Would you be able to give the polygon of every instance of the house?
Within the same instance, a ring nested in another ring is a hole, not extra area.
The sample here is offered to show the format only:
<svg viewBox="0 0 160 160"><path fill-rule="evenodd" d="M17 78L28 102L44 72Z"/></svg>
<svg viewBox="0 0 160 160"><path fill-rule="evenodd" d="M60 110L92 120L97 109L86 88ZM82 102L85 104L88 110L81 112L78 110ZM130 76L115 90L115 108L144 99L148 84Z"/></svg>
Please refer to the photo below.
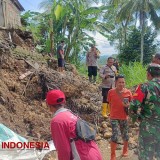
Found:
<svg viewBox="0 0 160 160"><path fill-rule="evenodd" d="M20 15L21 12L25 10L24 9L22 5L20 4L18 0L0 0L0 28L8 29L9 28L19 28L17 27L21 26Z"/></svg>

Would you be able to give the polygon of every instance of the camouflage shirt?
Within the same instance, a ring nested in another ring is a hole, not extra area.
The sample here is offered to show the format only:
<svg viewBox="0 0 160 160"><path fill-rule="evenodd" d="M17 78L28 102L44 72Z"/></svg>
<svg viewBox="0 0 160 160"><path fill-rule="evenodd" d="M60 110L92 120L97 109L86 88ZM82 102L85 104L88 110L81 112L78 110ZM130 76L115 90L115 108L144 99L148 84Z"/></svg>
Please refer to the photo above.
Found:
<svg viewBox="0 0 160 160"><path fill-rule="evenodd" d="M150 81L141 85L140 84L136 90L135 94L133 96L133 101L131 102L130 109L130 115L133 121L134 121L138 118L141 120L149 121L154 123L156 122L160 122L160 79L156 78L155 78Z"/></svg>

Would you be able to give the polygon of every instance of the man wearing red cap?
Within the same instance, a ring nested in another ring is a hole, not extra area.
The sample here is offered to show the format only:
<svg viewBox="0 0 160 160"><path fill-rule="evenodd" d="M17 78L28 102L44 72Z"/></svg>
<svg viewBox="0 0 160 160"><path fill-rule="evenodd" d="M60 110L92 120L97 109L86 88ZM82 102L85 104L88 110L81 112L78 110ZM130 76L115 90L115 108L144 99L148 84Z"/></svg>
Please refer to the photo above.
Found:
<svg viewBox="0 0 160 160"><path fill-rule="evenodd" d="M53 117L51 121L51 128L52 138L54 142L56 148L58 152L58 159L61 160L102 160L102 158L99 150L97 144L93 141L85 142L79 139L75 141L70 140L76 138L76 127L77 117L73 114L67 109L64 108L65 102L65 96L63 92L59 90L52 90L47 93L46 100L46 102L50 110L53 113Z"/></svg>

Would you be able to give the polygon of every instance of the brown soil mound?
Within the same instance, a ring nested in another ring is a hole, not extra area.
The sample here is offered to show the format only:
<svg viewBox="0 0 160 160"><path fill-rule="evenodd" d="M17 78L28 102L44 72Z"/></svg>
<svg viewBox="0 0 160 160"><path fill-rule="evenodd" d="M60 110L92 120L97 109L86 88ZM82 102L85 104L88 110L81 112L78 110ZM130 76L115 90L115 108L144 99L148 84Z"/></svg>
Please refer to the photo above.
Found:
<svg viewBox="0 0 160 160"><path fill-rule="evenodd" d="M100 109L101 111L101 93L99 87L91 84L83 77L77 74L75 67L73 65L67 64L66 73L60 73L55 70L57 65L56 60L52 59L47 56L43 56L39 54L24 47L27 44L25 43L20 47L17 40L15 43L9 41L6 31L0 31L0 115L1 113L0 119L1 123L2 123L17 133L26 138L30 140L51 140L50 129L50 120L52 117L45 103L45 97L47 90L58 88L65 92L67 98L67 102L66 107L70 109L74 112L78 114L83 118L88 121L96 125L98 129L97 141L99 141L100 148L104 149L108 151L108 146L104 147L104 143L105 145L109 145L109 139L111 135L111 130L109 120L104 121L104 120L101 116ZM137 128L133 126L130 132L131 140L131 148L136 148L137 132ZM107 152L107 155L103 154L105 160L109 160L109 156ZM106 139L103 144L103 138ZM21 38L20 45L23 41Z"/></svg>

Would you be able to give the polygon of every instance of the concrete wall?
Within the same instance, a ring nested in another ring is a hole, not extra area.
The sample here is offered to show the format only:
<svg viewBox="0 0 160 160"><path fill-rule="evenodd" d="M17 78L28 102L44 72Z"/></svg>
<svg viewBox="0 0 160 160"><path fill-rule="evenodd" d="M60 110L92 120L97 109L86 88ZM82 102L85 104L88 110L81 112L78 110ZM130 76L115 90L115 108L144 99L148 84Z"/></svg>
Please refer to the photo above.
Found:
<svg viewBox="0 0 160 160"><path fill-rule="evenodd" d="M12 0L0 0L0 27L5 28L19 28L17 27L21 26L20 17L20 12L18 8L10 1Z"/></svg>

